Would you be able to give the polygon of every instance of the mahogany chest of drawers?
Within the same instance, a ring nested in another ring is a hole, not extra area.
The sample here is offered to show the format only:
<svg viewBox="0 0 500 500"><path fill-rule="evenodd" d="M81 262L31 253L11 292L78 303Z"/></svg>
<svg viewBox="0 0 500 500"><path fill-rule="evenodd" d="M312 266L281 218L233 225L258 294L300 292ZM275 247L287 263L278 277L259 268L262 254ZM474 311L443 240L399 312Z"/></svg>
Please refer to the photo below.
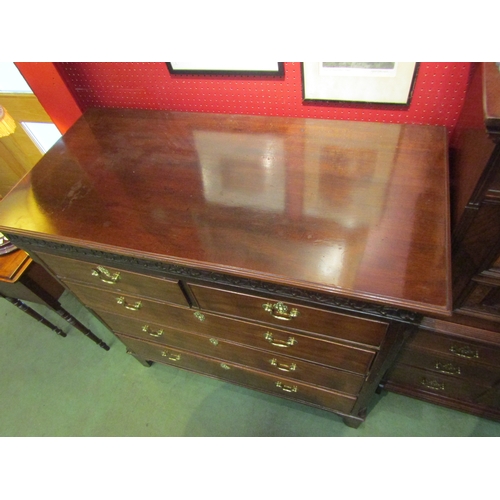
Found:
<svg viewBox="0 0 500 500"><path fill-rule="evenodd" d="M130 354L147 367L153 362L169 364L340 414L348 425L357 426L365 419L366 409L405 340L414 331L424 313L450 314L450 283L446 135L443 128L301 119L103 109L88 111L0 204L0 230L50 271L115 333Z"/></svg>
<svg viewBox="0 0 500 500"><path fill-rule="evenodd" d="M424 318L419 329L405 345L394 365L386 375L385 389L461 411L500 421L500 345L498 341L498 327L489 322L456 314L452 318L445 320L438 320L431 318Z"/></svg>

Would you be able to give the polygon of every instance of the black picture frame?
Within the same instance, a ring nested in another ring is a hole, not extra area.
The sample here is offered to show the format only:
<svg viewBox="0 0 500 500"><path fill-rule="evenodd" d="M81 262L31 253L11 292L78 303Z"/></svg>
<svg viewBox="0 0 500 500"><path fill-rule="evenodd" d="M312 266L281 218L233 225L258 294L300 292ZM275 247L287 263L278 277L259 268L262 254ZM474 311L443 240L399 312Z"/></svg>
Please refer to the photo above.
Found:
<svg viewBox="0 0 500 500"><path fill-rule="evenodd" d="M182 67L173 65L178 63L166 62L167 67L171 75L212 75L245 76L263 76L284 77L284 62L276 62L276 69L266 69L262 66L263 69L255 69L254 67L247 69L237 69L210 67L212 66L204 67L194 66L194 62L192 67L186 66ZM267 66L270 63L263 63Z"/></svg>

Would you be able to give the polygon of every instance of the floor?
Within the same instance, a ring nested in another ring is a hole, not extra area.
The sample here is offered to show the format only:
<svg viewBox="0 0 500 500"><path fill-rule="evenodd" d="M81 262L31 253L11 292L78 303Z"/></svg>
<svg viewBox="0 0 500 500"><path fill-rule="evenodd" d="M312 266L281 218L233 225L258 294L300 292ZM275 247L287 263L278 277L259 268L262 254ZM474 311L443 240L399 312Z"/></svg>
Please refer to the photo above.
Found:
<svg viewBox="0 0 500 500"><path fill-rule="evenodd" d="M101 349L55 314L36 304L32 306L68 333L66 338L61 338L6 301L0 299L0 437L42 436L145 437L210 436L227 437L332 437L339 436L379 437L500 436L500 423L494 422L387 392L377 397L366 421L356 430L345 426L340 418L330 413L166 366L155 364L149 368L142 367L133 357L126 355L124 346L69 293L64 293L62 300L64 306L112 347L109 352Z"/></svg>

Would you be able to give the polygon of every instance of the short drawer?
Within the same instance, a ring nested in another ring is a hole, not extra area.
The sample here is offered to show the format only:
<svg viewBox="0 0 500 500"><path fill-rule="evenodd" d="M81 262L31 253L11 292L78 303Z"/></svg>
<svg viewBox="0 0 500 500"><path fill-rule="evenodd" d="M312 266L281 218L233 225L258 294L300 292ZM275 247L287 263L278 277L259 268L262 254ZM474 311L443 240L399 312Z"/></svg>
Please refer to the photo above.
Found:
<svg viewBox="0 0 500 500"><path fill-rule="evenodd" d="M198 285L190 284L190 288L193 294L202 310L209 310L245 319L249 319L291 329L322 334L327 336L374 346L379 346L385 334L388 324L384 322L365 319L294 304L290 302L282 302L239 293L220 290Z"/></svg>
<svg viewBox="0 0 500 500"><path fill-rule="evenodd" d="M459 340L452 337L445 336L422 330L418 330L414 337L407 342L407 347L421 349L431 350L445 354L450 354L457 359L469 360L473 360L477 362L491 365L494 367L500 367L500 350L472 342Z"/></svg>
<svg viewBox="0 0 500 500"><path fill-rule="evenodd" d="M480 364L465 358L460 358L451 354L438 353L430 351L404 349L398 358L397 363L417 367L437 373L447 375L476 384L491 387L500 381L500 366L496 367Z"/></svg>
<svg viewBox="0 0 500 500"><path fill-rule="evenodd" d="M467 381L410 366L404 365L399 365L393 369L387 378L389 383L411 387L417 391L440 396L447 397L474 403L479 402L490 392L489 388Z"/></svg>
<svg viewBox="0 0 500 500"><path fill-rule="evenodd" d="M218 378L227 381L304 403L347 414L351 411L356 401L356 397L308 385L282 376L278 376L256 371L234 364L198 355L182 350L149 343L123 336L118 336L131 352L146 360L168 364Z"/></svg>
<svg viewBox="0 0 500 500"><path fill-rule="evenodd" d="M65 258L42 253L36 253L50 269L67 284L67 280L78 282L117 293L126 293L182 305L189 305L177 281L173 279L150 277L108 266L102 266L83 261Z"/></svg>
<svg viewBox="0 0 500 500"><path fill-rule="evenodd" d="M347 346L340 343L318 339L305 334L293 333L247 322L230 319L205 312L201 317L199 311L146 301L143 309L136 311L128 311L116 306L107 311L103 310L104 304L115 304L108 298L100 301L98 296L91 306L112 330L136 337L142 337L144 328L155 335L160 331L170 328L216 338L267 351L271 354L309 361L326 366L364 375L368 373L376 353L375 351ZM132 302L136 299L126 298ZM86 293L85 298L90 298Z"/></svg>
<svg viewBox="0 0 500 500"><path fill-rule="evenodd" d="M358 393L364 381L364 376L326 367L302 360L298 360L287 356L283 353L276 354L233 343L219 338L203 336L167 328L161 329L155 329L148 325L144 325L140 328L136 328L135 334L143 340L150 341L174 348L177 348L256 369L269 372L278 375L284 375L290 378L330 389L352 394ZM104 316L112 322L116 323L108 314ZM128 333L119 329L117 333Z"/></svg>

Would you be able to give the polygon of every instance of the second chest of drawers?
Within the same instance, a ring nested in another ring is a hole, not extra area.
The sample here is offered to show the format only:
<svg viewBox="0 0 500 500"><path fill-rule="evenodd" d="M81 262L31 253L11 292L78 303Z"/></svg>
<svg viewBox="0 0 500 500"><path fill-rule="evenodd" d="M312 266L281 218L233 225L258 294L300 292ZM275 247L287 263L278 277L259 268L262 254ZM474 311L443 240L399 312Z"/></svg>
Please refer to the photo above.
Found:
<svg viewBox="0 0 500 500"><path fill-rule="evenodd" d="M389 390L467 412L497 420L500 420L500 345L480 341L464 335L449 334L445 332L420 329L409 341L399 356L395 365L387 375L385 387ZM444 326L454 324L450 322L442 322ZM470 329L473 334L478 329ZM463 329L468 330L464 324Z"/></svg>

